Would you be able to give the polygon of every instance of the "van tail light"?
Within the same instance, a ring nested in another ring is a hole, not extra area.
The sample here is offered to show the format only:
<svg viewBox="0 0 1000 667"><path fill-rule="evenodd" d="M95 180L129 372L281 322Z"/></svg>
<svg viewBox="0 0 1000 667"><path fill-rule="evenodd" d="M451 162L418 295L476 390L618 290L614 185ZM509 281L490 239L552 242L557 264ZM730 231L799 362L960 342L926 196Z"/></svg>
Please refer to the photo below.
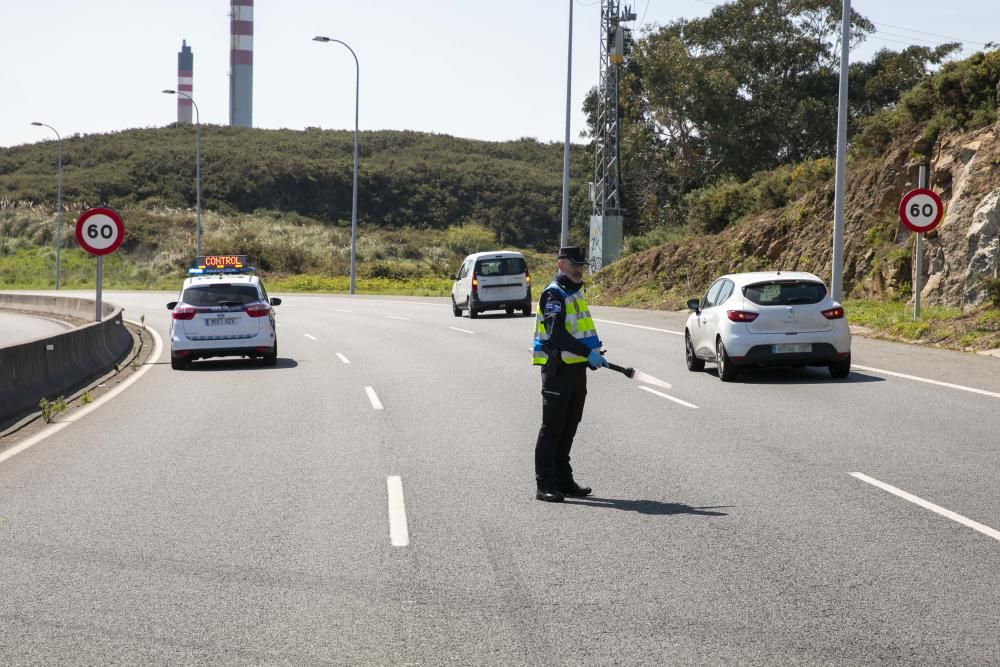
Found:
<svg viewBox="0 0 1000 667"><path fill-rule="evenodd" d="M737 322L752 322L758 317L759 313L748 311L727 310L727 316L730 321Z"/></svg>
<svg viewBox="0 0 1000 667"><path fill-rule="evenodd" d="M525 271L525 277L527 285L531 286L530 285L531 281L530 277L530 273L527 271Z"/></svg>
<svg viewBox="0 0 1000 667"><path fill-rule="evenodd" d="M188 306L181 306L173 308L172 317L175 320L192 320L197 312L195 308Z"/></svg>
<svg viewBox="0 0 1000 667"><path fill-rule="evenodd" d="M260 317L267 316L270 311L270 305L263 303L254 303L246 306L245 311L250 317Z"/></svg>
<svg viewBox="0 0 1000 667"><path fill-rule="evenodd" d="M827 310L822 311L822 315L826 318L831 320L844 318L845 312L843 308L838 306Z"/></svg>
<svg viewBox="0 0 1000 667"><path fill-rule="evenodd" d="M473 293L478 291L478 278L477 274L474 273L472 277L471 285L471 289Z"/></svg>

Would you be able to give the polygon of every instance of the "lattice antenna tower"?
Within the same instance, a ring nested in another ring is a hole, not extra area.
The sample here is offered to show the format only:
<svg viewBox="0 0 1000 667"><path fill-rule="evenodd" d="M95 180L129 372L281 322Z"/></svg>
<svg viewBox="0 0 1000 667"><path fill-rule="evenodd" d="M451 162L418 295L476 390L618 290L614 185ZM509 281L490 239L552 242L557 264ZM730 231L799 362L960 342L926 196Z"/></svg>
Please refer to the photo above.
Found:
<svg viewBox="0 0 1000 667"><path fill-rule="evenodd" d="M621 24L635 20L635 15L627 5L623 7L619 0L601 0L601 15L600 66L598 88L597 113L597 129L595 159L593 215L621 215L621 200L620 196L621 178L619 146L619 77L620 65L624 59L625 27Z"/></svg>

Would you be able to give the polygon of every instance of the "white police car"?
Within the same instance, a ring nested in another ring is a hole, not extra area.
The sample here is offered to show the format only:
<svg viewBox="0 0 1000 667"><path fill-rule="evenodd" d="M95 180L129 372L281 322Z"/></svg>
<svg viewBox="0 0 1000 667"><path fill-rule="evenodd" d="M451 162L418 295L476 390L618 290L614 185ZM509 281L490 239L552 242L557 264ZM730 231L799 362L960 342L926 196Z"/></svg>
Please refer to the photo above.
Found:
<svg viewBox="0 0 1000 667"><path fill-rule="evenodd" d="M274 306L280 305L281 298L269 298L259 277L252 275L253 268L247 266L246 257L241 255L197 257L195 267L189 270L191 276L184 281L178 300L166 304L172 312L170 331L171 365L173 369L185 369L191 361L204 358L238 356L262 360L265 365L276 365L278 352Z"/></svg>

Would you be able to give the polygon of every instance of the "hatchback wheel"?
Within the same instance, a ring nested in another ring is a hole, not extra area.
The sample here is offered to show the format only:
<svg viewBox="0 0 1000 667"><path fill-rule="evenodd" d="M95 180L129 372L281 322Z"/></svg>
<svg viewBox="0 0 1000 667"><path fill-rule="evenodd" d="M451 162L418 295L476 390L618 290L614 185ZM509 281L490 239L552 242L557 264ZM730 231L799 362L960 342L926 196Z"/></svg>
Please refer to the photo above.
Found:
<svg viewBox="0 0 1000 667"><path fill-rule="evenodd" d="M829 367L829 371L832 378L839 379L845 378L849 375L851 367L851 357L849 352L847 358L842 360L838 360L830 363Z"/></svg>
<svg viewBox="0 0 1000 667"><path fill-rule="evenodd" d="M730 359L720 338L717 340L716 359L718 374L719 378L724 382L730 382L735 380L738 374L738 368Z"/></svg>
<svg viewBox="0 0 1000 667"><path fill-rule="evenodd" d="M187 358L171 355L171 368L174 370L185 370L188 368L189 362Z"/></svg>
<svg viewBox="0 0 1000 667"><path fill-rule="evenodd" d="M453 315L456 317L461 317L462 313L462 309L455 303L454 297L452 297L452 303Z"/></svg>
<svg viewBox="0 0 1000 667"><path fill-rule="evenodd" d="M266 353L262 356L262 364L266 366L276 366L278 357L278 350L277 341L276 341L272 352Z"/></svg>
<svg viewBox="0 0 1000 667"><path fill-rule="evenodd" d="M689 371L696 372L704 371L705 361L698 358L695 354L689 333L685 332L685 339L686 364Z"/></svg>

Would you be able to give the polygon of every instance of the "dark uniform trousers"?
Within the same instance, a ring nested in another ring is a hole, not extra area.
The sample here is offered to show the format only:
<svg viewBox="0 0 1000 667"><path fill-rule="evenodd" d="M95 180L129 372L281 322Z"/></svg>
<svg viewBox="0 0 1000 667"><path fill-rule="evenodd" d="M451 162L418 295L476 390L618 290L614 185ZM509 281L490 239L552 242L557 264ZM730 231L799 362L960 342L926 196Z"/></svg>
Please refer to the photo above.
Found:
<svg viewBox="0 0 1000 667"><path fill-rule="evenodd" d="M538 488L543 489L559 490L573 478L570 463L570 452L577 427L581 419L587 394L586 375L588 367L586 363L573 364L555 363L542 368L543 417L535 448L535 469Z"/></svg>

